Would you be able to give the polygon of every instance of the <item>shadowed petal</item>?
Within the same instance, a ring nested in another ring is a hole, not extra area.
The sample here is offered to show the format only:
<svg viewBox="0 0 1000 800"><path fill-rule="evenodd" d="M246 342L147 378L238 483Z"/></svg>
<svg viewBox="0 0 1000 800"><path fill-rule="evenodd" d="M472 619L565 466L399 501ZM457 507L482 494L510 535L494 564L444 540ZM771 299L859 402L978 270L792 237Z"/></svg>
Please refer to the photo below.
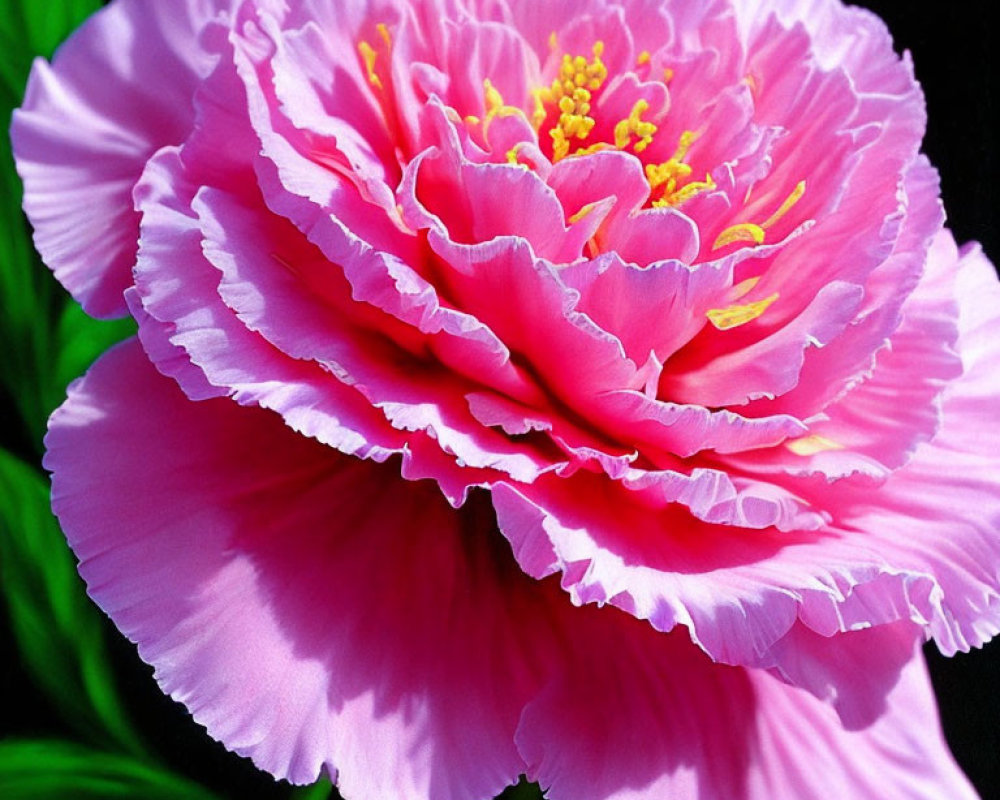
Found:
<svg viewBox="0 0 1000 800"><path fill-rule="evenodd" d="M524 626L535 614L518 588L532 585L486 535L494 529L488 504L473 502L462 512L451 510L432 483L401 481L395 463L378 465L342 455L290 431L275 414L219 399L193 403L151 366L133 341L108 352L75 387L51 420L46 465L54 474L54 507L78 557L91 595L137 645L165 691L185 704L210 733L273 774L300 783L313 781L322 767L335 774L345 795L363 800L477 800L497 793L524 769L512 739L524 703L536 687L544 626Z"/></svg>

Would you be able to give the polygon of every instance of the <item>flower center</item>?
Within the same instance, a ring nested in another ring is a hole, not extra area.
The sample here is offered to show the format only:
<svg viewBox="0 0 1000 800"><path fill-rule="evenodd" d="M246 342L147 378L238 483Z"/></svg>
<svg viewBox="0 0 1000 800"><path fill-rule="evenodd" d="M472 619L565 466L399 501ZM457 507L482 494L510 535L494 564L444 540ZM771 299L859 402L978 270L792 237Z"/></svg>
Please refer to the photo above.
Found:
<svg viewBox="0 0 1000 800"><path fill-rule="evenodd" d="M563 54L558 75L549 86L535 89L531 92L535 106L531 121L542 142L546 135L551 139L553 163L570 156L586 155L602 149L630 150L638 156L652 144L659 126L644 117L650 109L649 102L641 98L634 103L627 117L617 120L613 127L613 141L587 142L598 121L594 113L600 93L610 75L601 57L604 51L604 42L598 41L593 44L591 58L567 53ZM651 202L654 206L678 205L703 191L715 188L715 183L707 173L702 180L691 180L693 168L684 161L697 134L686 130L681 136L674 153L666 162L645 164L645 173L652 191ZM649 64L651 57L646 50L637 57L636 68ZM664 83L668 82L674 73L664 70ZM550 44L555 45L555 34L550 37ZM571 153L574 142L578 145Z"/></svg>

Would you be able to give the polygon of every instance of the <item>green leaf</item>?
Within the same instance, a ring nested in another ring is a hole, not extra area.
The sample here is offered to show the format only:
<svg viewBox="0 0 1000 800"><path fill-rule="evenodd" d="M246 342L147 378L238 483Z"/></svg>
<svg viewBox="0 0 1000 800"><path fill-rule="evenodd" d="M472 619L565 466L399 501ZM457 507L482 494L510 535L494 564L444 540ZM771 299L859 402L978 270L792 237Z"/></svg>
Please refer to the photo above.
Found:
<svg viewBox="0 0 1000 800"><path fill-rule="evenodd" d="M14 99L20 96L33 56L40 55L49 58L59 44L89 16L102 6L101 0L60 0L56 2L39 2L35 0L15 0L5 3L4 13L0 15L0 46L5 57L0 60L0 81Z"/></svg>
<svg viewBox="0 0 1000 800"><path fill-rule="evenodd" d="M140 739L129 724L115 687L115 680L105 651L101 616L86 597L71 554L49 508L48 487L34 469L0 449L0 585L6 598L12 631L24 663L63 718L92 742L134 753L143 753Z"/></svg>
<svg viewBox="0 0 1000 800"><path fill-rule="evenodd" d="M52 800L58 798L88 799L131 798L147 800L215 800L214 796L202 787L175 774L128 757L90 749L68 741L15 739L0 742L0 796L8 800Z"/></svg>

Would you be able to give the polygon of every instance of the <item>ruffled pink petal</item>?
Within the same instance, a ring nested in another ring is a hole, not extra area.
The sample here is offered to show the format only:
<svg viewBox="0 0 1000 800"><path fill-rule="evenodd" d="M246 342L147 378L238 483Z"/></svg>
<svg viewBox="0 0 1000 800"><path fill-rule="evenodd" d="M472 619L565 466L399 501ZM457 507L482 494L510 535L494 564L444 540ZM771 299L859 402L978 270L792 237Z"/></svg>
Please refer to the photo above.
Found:
<svg viewBox="0 0 1000 800"><path fill-rule="evenodd" d="M316 300L291 276L301 262L327 267L303 238L301 248L287 246L300 237L287 221L246 210L235 197L210 189L202 189L194 203L202 233L205 256L223 275L217 291L243 323L293 359L320 364L352 386L399 429L429 432L445 452L454 454L466 467L499 469L521 480L530 480L549 467L545 460L529 449L476 425L463 396L480 385L466 380L436 361L407 354L383 335L385 331L363 329L352 320L349 299L345 299L346 315ZM275 257L289 265L289 269L276 268Z"/></svg>
<svg viewBox="0 0 1000 800"><path fill-rule="evenodd" d="M304 155L293 144L302 144L302 133L276 115L267 94L265 62L277 44L250 28L252 38L239 40L234 56L245 88L233 87L233 77L220 67L217 91L207 93L221 102L223 98L246 95L251 120L261 143L253 148L264 156L256 159L257 179L269 210L292 221L343 273L350 285L353 301L373 305L413 327L420 333L421 347L428 346L443 363L462 374L473 376L520 399L534 398L538 389L509 361L507 348L481 321L446 304L434 287L411 266L424 260L416 238L404 231L376 203L365 200L351 180ZM313 292L321 286L327 269L303 276Z"/></svg>
<svg viewBox="0 0 1000 800"><path fill-rule="evenodd" d="M958 315L954 269L958 251L949 236L941 235L930 250L926 272L902 308L902 323L876 356L870 376L857 376L856 383L809 425L809 438L749 458L740 454L731 459L731 464L754 474L782 471L797 475L818 474L832 480L858 473L882 479L907 462L919 444L935 437L942 418L939 397L944 389L962 374L962 361L956 350Z"/></svg>
<svg viewBox="0 0 1000 800"><path fill-rule="evenodd" d="M381 459L401 449L405 440L386 426L384 418L353 389L317 365L291 359L245 327L218 297L218 274L205 258L201 248L202 237L197 217L190 205L194 188L182 181L183 169L176 151L166 150L151 160L136 190L137 205L143 216L143 236L136 269L136 287L144 312L161 324L171 326L170 344L182 348L201 372L192 391L198 391L203 380L227 390L239 403L260 405L277 411L297 430L348 453L369 454ZM169 370L187 391L190 371Z"/></svg>
<svg viewBox="0 0 1000 800"><path fill-rule="evenodd" d="M181 0L165 3L119 0L98 12L60 48L51 64L36 60L21 109L15 112L11 133L19 173L25 184L24 208L35 229L35 243L47 265L88 312L101 318L125 315L124 291L130 284L138 237L138 220L130 195L147 159L161 146L181 143L195 119L191 99L198 82L211 68L212 59L199 42L199 35L214 17L231 8L234 0Z"/></svg>
<svg viewBox="0 0 1000 800"><path fill-rule="evenodd" d="M138 646L164 690L187 706L209 733L271 773L298 783L311 782L323 769L335 776L344 795L362 800L478 800L495 795L524 769L513 740L521 709L540 684L549 638L545 624L525 624L538 616L532 586L488 536L494 530L488 504L473 502L460 513L449 508L432 484L401 482L394 466L354 460L291 432L275 415L220 399L194 403L151 367L136 342L110 350L70 392L69 399L50 421L46 467L53 471L55 510L78 557L90 594Z"/></svg>
<svg viewBox="0 0 1000 800"><path fill-rule="evenodd" d="M438 474L449 497L458 501L468 485L486 479L477 469L496 467L527 480L549 466L544 460L474 422L461 395L469 388L447 391L459 377L393 346L382 314L353 302L339 274L303 283L297 278L329 273L329 266L311 244L284 219L256 211L263 205L251 172L237 161L227 172L226 159L197 133L179 155L166 151L153 159L135 193L143 216L143 241L135 278L147 313L175 327L171 340L184 348L213 384L227 387L241 403L256 403L279 411L293 427L345 451L378 456L407 447L407 475ZM214 104L216 81L226 83L225 68L220 66L200 97L200 125L225 110ZM426 464L418 462L432 436L440 452ZM416 432L412 438L386 428L380 409L397 429ZM198 178L227 188L195 188ZM492 354L501 365L507 362L504 348L491 336L502 352ZM234 126L231 149L240 148L239 128ZM464 341L474 350L473 330ZM412 345L418 351L428 346L422 340ZM236 313L221 303L220 294Z"/></svg>
<svg viewBox="0 0 1000 800"><path fill-rule="evenodd" d="M901 308L923 275L929 249L944 221L938 175L922 155L907 170L904 181L906 216L892 254L873 271L866 283L864 301L856 317L847 329L821 349L811 352L802 369L798 385L789 392L774 401L760 400L747 409L748 415L784 412L804 418L811 416L844 393L847 388L870 375L876 354L902 322Z"/></svg>
<svg viewBox="0 0 1000 800"><path fill-rule="evenodd" d="M847 282L835 281L822 286L802 312L756 341L746 342L743 336L754 337L749 328L768 328L767 314L779 312L780 297L769 307L763 316L734 331L732 344L725 341L726 331L704 329L713 335L696 341L690 349L673 361L660 383L660 395L672 400L714 407L741 405L755 399L780 396L796 385L810 348L821 348L840 334L854 319L864 295L863 287ZM757 297L748 297L747 301L754 301Z"/></svg>
<svg viewBox="0 0 1000 800"><path fill-rule="evenodd" d="M615 253L607 253L595 259L569 266L560 273L567 285L581 293L579 308L604 329L617 335L633 363L644 364L652 353L662 364L705 325L705 312L716 306L732 285L732 265L730 260L690 266L678 261L662 261L644 268L626 263Z"/></svg>

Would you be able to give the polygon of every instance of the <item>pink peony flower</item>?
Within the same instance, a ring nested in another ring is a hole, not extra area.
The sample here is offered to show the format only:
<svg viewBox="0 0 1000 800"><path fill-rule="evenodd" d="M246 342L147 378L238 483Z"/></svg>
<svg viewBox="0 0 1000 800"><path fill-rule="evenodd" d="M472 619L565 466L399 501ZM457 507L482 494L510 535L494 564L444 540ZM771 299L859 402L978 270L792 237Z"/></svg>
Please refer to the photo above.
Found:
<svg viewBox="0 0 1000 800"><path fill-rule="evenodd" d="M349 798L480 800L527 773L559 800L975 796L943 745L918 644L932 636L946 654L979 646L1000 630L1000 464L997 459L1000 287L978 247L957 248L943 225L936 173L919 151L925 120L921 90L877 17L833 0L582 0L299 0L114 0L33 74L12 134L39 250L60 280L94 316L134 315L140 336L102 356L52 417L47 443L55 506L93 597L154 666L158 682L221 742L277 776L306 783L326 769Z"/></svg>

